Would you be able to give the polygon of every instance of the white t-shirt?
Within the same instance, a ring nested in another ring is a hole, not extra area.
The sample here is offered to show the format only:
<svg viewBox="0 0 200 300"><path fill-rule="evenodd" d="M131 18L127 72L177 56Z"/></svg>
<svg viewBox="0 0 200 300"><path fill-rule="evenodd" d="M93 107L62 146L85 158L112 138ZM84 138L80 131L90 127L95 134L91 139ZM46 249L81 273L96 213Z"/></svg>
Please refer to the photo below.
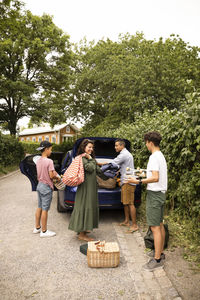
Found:
<svg viewBox="0 0 200 300"><path fill-rule="evenodd" d="M159 191L166 192L167 190L167 166L165 158L161 151L155 151L149 158L149 159L147 167L147 178L151 177L152 176L152 172L150 171L158 171L159 173L159 180L158 182L150 183L147 184L147 190L155 191Z"/></svg>

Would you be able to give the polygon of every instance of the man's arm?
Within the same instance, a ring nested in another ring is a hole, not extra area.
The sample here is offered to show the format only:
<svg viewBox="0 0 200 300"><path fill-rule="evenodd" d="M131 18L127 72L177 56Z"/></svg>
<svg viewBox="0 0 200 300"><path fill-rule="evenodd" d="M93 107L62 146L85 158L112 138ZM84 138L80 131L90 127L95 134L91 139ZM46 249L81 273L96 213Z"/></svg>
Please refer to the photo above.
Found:
<svg viewBox="0 0 200 300"><path fill-rule="evenodd" d="M159 171L150 171L152 172L152 176L151 177L139 180L133 177L131 177L125 181L128 183L130 183L139 184L140 182L144 184L153 183L158 182L159 180Z"/></svg>
<svg viewBox="0 0 200 300"><path fill-rule="evenodd" d="M114 158L112 162L113 162L117 165L119 166L124 162L124 158L125 158L123 154L124 153L119 152L121 153L115 158Z"/></svg>

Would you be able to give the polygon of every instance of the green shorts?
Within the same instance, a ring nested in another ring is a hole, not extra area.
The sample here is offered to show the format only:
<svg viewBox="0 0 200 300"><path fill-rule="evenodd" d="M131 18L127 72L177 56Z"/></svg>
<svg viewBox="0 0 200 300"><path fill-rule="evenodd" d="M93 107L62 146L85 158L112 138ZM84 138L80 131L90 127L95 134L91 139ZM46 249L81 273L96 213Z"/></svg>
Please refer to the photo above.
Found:
<svg viewBox="0 0 200 300"><path fill-rule="evenodd" d="M146 214L147 222L148 226L160 226L160 222L161 224L163 222L164 210L164 206L166 198L166 194L162 192L158 191L153 191L147 190L146 205Z"/></svg>

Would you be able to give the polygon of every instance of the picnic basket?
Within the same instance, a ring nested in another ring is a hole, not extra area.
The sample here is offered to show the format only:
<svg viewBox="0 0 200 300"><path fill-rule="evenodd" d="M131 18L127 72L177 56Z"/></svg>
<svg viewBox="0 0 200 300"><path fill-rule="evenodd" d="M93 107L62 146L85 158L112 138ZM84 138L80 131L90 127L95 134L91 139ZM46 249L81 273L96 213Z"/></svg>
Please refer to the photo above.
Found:
<svg viewBox="0 0 200 300"><path fill-rule="evenodd" d="M88 241L87 258L88 265L89 267L98 268L118 267L120 261L120 257L119 246L117 242L93 241L89 242Z"/></svg>
<svg viewBox="0 0 200 300"><path fill-rule="evenodd" d="M109 178L106 180L104 180L98 176L96 176L97 178L98 187L100 188L107 189L112 189L116 188L116 178Z"/></svg>
<svg viewBox="0 0 200 300"><path fill-rule="evenodd" d="M55 187L59 190L64 190L66 186L63 182L61 176L60 179L53 179L53 183Z"/></svg>

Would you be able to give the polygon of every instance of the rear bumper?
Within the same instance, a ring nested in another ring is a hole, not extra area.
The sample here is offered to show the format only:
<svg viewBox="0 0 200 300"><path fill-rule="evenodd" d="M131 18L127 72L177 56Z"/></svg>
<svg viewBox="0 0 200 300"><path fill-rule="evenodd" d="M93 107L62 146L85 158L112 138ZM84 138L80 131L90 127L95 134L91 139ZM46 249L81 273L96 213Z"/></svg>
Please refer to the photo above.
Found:
<svg viewBox="0 0 200 300"><path fill-rule="evenodd" d="M110 190L106 189L98 189L98 193L99 207L102 209L107 209L111 208L116 209L121 209L123 208L123 204L121 202L121 189L119 186L118 188ZM67 188L63 191L64 195L64 203L69 209L69 207L73 208L74 204L77 187L65 187ZM141 186L137 184L135 192L135 203L134 203L136 207L139 207L141 203Z"/></svg>

